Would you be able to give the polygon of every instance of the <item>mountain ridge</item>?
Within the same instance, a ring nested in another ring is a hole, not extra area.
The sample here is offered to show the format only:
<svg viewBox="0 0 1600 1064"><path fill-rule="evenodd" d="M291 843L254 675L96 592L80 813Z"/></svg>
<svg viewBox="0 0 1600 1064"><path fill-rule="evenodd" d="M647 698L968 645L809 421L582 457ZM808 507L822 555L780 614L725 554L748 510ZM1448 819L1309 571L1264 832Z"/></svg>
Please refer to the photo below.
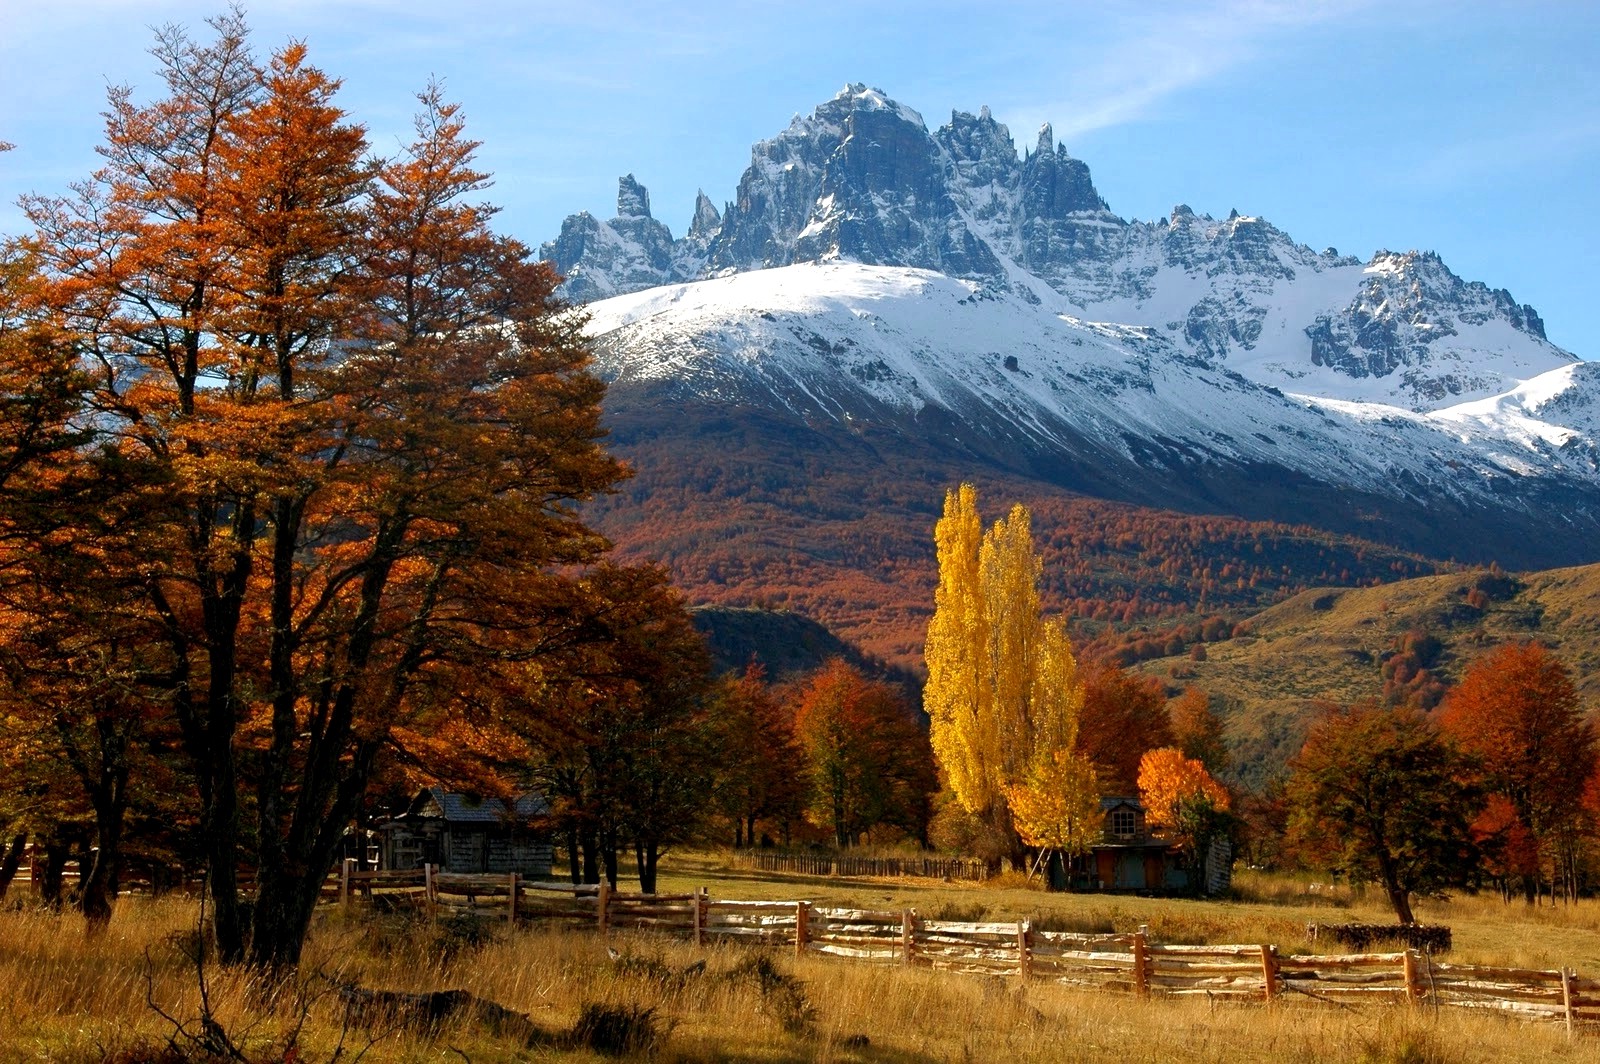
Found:
<svg viewBox="0 0 1600 1064"><path fill-rule="evenodd" d="M1034 150L1019 154L1008 130L983 107L977 115L953 110L950 123L930 132L916 111L855 83L774 137L757 143L734 198L721 213L700 193L690 232L678 239L649 215L648 196L630 173L619 182L618 217L605 223L584 212L569 218L540 252L567 278L564 292L576 302L590 302L655 286L808 262L846 261L929 270L1015 293L1029 302L1051 291L1067 300L1080 318L1160 329L1201 358L1241 358L1252 380L1288 391L1311 390L1327 398L1384 402L1416 411L1503 392L1510 383L1577 360L1547 340L1541 317L1502 289L1460 279L1433 252L1376 252L1366 264L1330 249L1315 253L1260 218L1234 213L1220 221L1179 204L1167 219L1132 223L1111 212L1084 163L1070 156L1046 124ZM1260 342L1280 343L1287 330L1310 366L1288 366L1251 355ZM1317 389L1300 389L1301 373L1322 369ZM1510 354L1513 365L1485 371L1485 360ZM1463 373L1463 350L1473 352L1477 373ZM1286 304L1296 304L1292 322L1272 318Z"/></svg>

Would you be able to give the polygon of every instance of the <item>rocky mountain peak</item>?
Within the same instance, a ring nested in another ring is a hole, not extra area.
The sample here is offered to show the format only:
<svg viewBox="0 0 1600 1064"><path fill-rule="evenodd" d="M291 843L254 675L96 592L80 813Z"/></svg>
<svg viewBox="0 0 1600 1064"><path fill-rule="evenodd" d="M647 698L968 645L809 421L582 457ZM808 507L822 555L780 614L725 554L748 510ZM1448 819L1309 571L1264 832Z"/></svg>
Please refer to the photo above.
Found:
<svg viewBox="0 0 1600 1064"><path fill-rule="evenodd" d="M1526 366L1571 359L1547 343L1539 315L1504 292L1458 278L1433 252L1379 252L1369 263L1304 247L1258 216L1231 210L1222 221L1179 203L1164 221L1132 224L1112 213L1085 163L1071 156L1046 122L1025 154L986 105L975 114L953 109L948 123L930 132L919 113L861 82L853 82L771 138L756 143L732 200L722 212L700 191L687 234L677 240L651 213L648 190L630 173L619 180L616 218L603 222L584 212L570 217L540 252L566 277L565 295L585 302L663 284L800 263L849 262L935 271L1033 302L1058 296L1085 320L1115 322L1171 338L1175 356L1214 366L1244 367L1274 387L1298 391L1308 373L1330 381L1341 397L1396 403L1419 411L1504 388ZM1461 351L1467 337L1481 335L1484 354L1474 369ZM1526 340L1494 339L1498 328Z"/></svg>
<svg viewBox="0 0 1600 1064"><path fill-rule="evenodd" d="M722 224L722 217L715 206L702 190L697 190L696 206L688 235L691 239L708 241L720 231Z"/></svg>
<svg viewBox="0 0 1600 1064"><path fill-rule="evenodd" d="M619 218L651 218L648 190L636 180L632 173L620 177L617 201L617 214Z"/></svg>

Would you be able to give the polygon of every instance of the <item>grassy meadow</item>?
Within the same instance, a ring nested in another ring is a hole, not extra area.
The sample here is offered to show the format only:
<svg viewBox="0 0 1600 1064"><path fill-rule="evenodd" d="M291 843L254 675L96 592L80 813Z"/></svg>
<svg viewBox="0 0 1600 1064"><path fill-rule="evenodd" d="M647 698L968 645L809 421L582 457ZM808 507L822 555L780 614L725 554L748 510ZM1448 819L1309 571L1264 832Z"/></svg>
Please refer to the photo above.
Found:
<svg viewBox="0 0 1600 1064"><path fill-rule="evenodd" d="M1377 1006L1358 1009L1289 1002L1273 1007L1158 999L1148 1002L1037 983L884 967L721 944L702 949L680 941L625 933L612 936L618 959L593 932L505 928L498 923L436 924L412 916L330 908L320 915L299 980L267 993L231 971L207 968L207 995L218 1022L248 1061L513 1061L610 1059L578 1035L586 1007L649 1011L655 1035L622 1056L663 1061L1274 1061L1345 1061L1438 1064L1451 1061L1591 1061L1600 1055L1600 1031L1569 1043L1559 1027L1462 1012ZM90 941L77 918L11 907L0 920L0 1059L169 1064L206 1057L180 1036L186 1058L169 1050L175 1022L200 1035L201 1006L194 958L196 906L191 900L124 898L108 933ZM686 855L675 859L663 891L704 884L719 898L799 898L880 908L913 907L926 917L998 919L1028 916L1044 927L1124 931L1148 923L1153 940L1172 942L1268 942L1303 953L1306 922L1389 919L1369 898L1309 891L1309 882L1246 875L1237 900L1200 902L1087 895L1049 895L1007 878L985 885L899 880L836 880L755 874L717 855ZM1600 902L1536 910L1484 897L1423 904L1422 918L1455 928L1453 960L1535 966L1573 965L1585 974L1600 974ZM411 993L461 988L528 1018L510 1025L456 1016L430 1031L382 1017L347 1024L336 982Z"/></svg>

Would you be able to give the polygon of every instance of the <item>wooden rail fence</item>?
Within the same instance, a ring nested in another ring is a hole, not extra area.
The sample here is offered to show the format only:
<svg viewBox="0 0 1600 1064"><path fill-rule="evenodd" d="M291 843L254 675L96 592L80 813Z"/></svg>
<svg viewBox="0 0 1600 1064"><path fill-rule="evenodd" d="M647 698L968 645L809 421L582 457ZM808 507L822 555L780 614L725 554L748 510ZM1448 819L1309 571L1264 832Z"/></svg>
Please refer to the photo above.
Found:
<svg viewBox="0 0 1600 1064"><path fill-rule="evenodd" d="M640 930L684 936L701 945L718 939L791 949L798 955L827 955L867 962L1051 982L1082 988L1128 992L1142 997L1185 996L1272 1002L1281 999L1350 1003L1375 1002L1486 1009L1564 1023L1571 1034L1579 1025L1600 1025L1600 980L1581 978L1571 969L1537 970L1440 963L1417 951L1331 955L1280 955L1274 945L1180 945L1151 942L1146 932L1092 935L1036 929L1028 922L977 922L922 919L916 912L827 907L804 901L751 901L712 899L706 888L679 894L634 894L600 886L531 882L512 875L456 875L429 868L412 872L359 872L349 860L337 875L337 897L346 905L363 896L408 896L433 915L473 913L509 922L559 921L600 930Z"/></svg>
<svg viewBox="0 0 1600 1064"><path fill-rule="evenodd" d="M812 875L858 877L883 877L906 876L959 880L982 881L988 877L988 868L983 861L956 858L900 857L867 857L828 853L794 853L778 851L756 851L739 855L754 867L764 871L797 873Z"/></svg>

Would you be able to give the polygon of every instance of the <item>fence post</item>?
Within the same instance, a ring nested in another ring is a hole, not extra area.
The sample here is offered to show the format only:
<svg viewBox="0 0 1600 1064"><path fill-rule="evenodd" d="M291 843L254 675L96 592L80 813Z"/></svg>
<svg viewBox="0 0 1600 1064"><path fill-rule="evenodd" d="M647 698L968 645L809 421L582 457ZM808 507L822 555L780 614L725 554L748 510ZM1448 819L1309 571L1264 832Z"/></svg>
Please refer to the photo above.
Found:
<svg viewBox="0 0 1600 1064"><path fill-rule="evenodd" d="M1561 970L1561 982L1566 1032L1569 1042L1573 1038L1575 1024L1573 994L1574 971L1564 966Z"/></svg>
<svg viewBox="0 0 1600 1064"><path fill-rule="evenodd" d="M1030 934L1031 926L1029 921L1023 920L1017 923L1017 941L1019 953L1019 967L1018 972L1020 981L1026 981L1030 974L1031 962Z"/></svg>
<svg viewBox="0 0 1600 1064"><path fill-rule="evenodd" d="M806 901L797 901L796 906L796 956L800 958L804 955L808 938L808 928L810 908L810 903Z"/></svg>
<svg viewBox="0 0 1600 1064"><path fill-rule="evenodd" d="M431 863L424 863L424 869L425 907L430 918L437 917L437 893L435 880L436 866Z"/></svg>
<svg viewBox="0 0 1600 1064"><path fill-rule="evenodd" d="M707 919L708 895L708 887L701 886L694 891L694 941L696 946L702 946L704 942L704 936Z"/></svg>
<svg viewBox="0 0 1600 1064"><path fill-rule="evenodd" d="M610 887L608 881L602 880L598 887L597 896L597 912L598 930L603 938L608 937L609 931L609 917Z"/></svg>
<svg viewBox="0 0 1600 1064"><path fill-rule="evenodd" d="M914 932L916 917L915 910L904 910L902 913L901 940L903 955L903 965L909 967L914 964L915 948Z"/></svg>
<svg viewBox="0 0 1600 1064"><path fill-rule="evenodd" d="M351 877L355 860L347 857L343 861L341 867L339 895L339 900L341 907L348 907L350 900Z"/></svg>
<svg viewBox="0 0 1600 1064"><path fill-rule="evenodd" d="M1403 952L1403 972L1407 1002L1412 1005L1420 1004L1422 996L1422 989L1417 966L1417 960L1415 951L1408 948Z"/></svg>
<svg viewBox="0 0 1600 1064"><path fill-rule="evenodd" d="M1277 982L1278 970L1276 945L1262 945L1260 948L1264 982L1264 1000L1269 1003L1275 1000L1277 996Z"/></svg>
<svg viewBox="0 0 1600 1064"><path fill-rule="evenodd" d="M1150 981L1150 958L1147 942L1147 925L1140 925L1134 937L1133 948L1134 979L1136 996L1142 999L1148 997Z"/></svg>
<svg viewBox="0 0 1600 1064"><path fill-rule="evenodd" d="M510 872L508 879L508 926L514 928L516 923L518 908L518 900L520 888L520 875L516 872Z"/></svg>

